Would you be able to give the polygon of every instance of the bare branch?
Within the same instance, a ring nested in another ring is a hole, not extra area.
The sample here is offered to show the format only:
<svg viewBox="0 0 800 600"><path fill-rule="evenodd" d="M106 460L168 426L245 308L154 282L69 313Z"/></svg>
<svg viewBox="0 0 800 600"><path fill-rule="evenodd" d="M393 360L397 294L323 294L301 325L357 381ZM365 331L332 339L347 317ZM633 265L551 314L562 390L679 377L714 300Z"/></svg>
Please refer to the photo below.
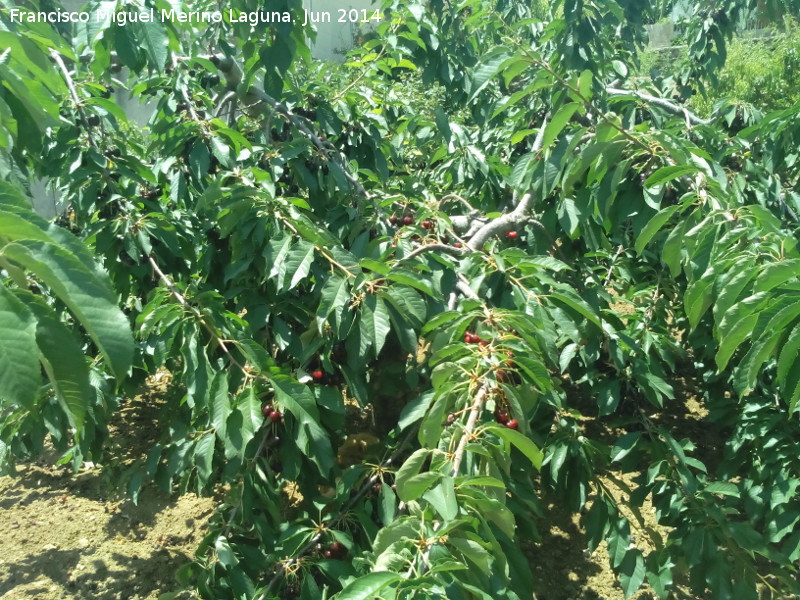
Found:
<svg viewBox="0 0 800 600"><path fill-rule="evenodd" d="M77 93L76 88L67 68L60 55L55 49L50 51L50 55L61 71L79 114L84 123L88 123L82 107L82 103ZM92 136L88 135L89 142L92 146L96 146L95 142Z"/></svg>
<svg viewBox="0 0 800 600"><path fill-rule="evenodd" d="M714 122L715 118L703 119L690 112L687 108L673 103L663 98L660 98L643 92L632 90L628 90L609 87L605 91L612 95L630 95L660 107L674 114L684 116L688 124L701 125L709 125Z"/></svg>
<svg viewBox="0 0 800 600"><path fill-rule="evenodd" d="M404 261L409 260L421 254L428 252L436 251L457 256L462 256L470 251L466 248L458 248L454 246L446 244L428 244L419 247L407 255L398 260L398 263Z"/></svg>
<svg viewBox="0 0 800 600"><path fill-rule="evenodd" d="M484 225L470 237L467 243L469 248L473 250L478 250L493 236L501 235L518 227L526 221L529 217L527 214L532 207L533 203L533 196L530 192L523 195L519 203L512 212L503 215L489 222Z"/></svg>
<svg viewBox="0 0 800 600"><path fill-rule="evenodd" d="M451 476L457 477L466 447L473 433L487 397L489 389L489 384L484 382L479 389L474 399L471 407L469 416L457 448L454 454Z"/></svg>

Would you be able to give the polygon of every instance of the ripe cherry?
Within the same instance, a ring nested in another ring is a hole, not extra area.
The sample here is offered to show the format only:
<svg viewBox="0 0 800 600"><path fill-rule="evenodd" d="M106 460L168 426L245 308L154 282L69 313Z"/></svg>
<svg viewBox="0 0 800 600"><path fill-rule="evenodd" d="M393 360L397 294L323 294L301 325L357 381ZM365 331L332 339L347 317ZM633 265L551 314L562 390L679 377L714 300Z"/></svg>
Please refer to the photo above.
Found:
<svg viewBox="0 0 800 600"><path fill-rule="evenodd" d="M501 409L497 409L495 412L495 418L497 422L501 424L506 425L510 422L510 417L508 411Z"/></svg>
<svg viewBox="0 0 800 600"><path fill-rule="evenodd" d="M402 220L404 225L411 225L414 221L413 217L409 216L405 216Z"/></svg>
<svg viewBox="0 0 800 600"><path fill-rule="evenodd" d="M273 411L273 407L269 404L265 404L262 408L262 414L265 418L269 416Z"/></svg>
<svg viewBox="0 0 800 600"><path fill-rule="evenodd" d="M517 420L516 419L512 419L506 423L505 422L505 426L509 428L509 429L518 430L519 426L519 424Z"/></svg>
<svg viewBox="0 0 800 600"><path fill-rule="evenodd" d="M428 220L424 220L421 224L422 228L428 230L432 229L433 225L432 221Z"/></svg>
<svg viewBox="0 0 800 600"><path fill-rule="evenodd" d="M335 541L330 544L329 548L329 552L331 553L334 558L340 558L344 557L347 553L347 549L341 542Z"/></svg>
<svg viewBox="0 0 800 600"><path fill-rule="evenodd" d="M489 345L489 341L478 338L477 341L477 342L480 346L484 346L484 347Z"/></svg>
<svg viewBox="0 0 800 600"><path fill-rule="evenodd" d="M324 554L325 558L329 558L327 559L333 558L333 553L329 550L325 550Z"/></svg>
<svg viewBox="0 0 800 600"><path fill-rule="evenodd" d="M457 248L461 248L462 247L462 243L460 242L456 242L452 245Z"/></svg>
<svg viewBox="0 0 800 600"><path fill-rule="evenodd" d="M518 238L518 232L516 231L511 231L507 232L507 237L510 239L514 239Z"/></svg>
<svg viewBox="0 0 800 600"><path fill-rule="evenodd" d="M464 335L464 342L467 343L479 343L482 341L480 337L468 331L466 331Z"/></svg>
<svg viewBox="0 0 800 600"><path fill-rule="evenodd" d="M398 217L394 215L393 215L388 218L390 225L396 225L398 221Z"/></svg>
<svg viewBox="0 0 800 600"><path fill-rule="evenodd" d="M274 423L280 422L282 418L282 414L279 410L274 410L269 413L269 419Z"/></svg>
<svg viewBox="0 0 800 600"><path fill-rule="evenodd" d="M320 370L316 370L311 373L313 379L318 382L322 380L324 377L324 372Z"/></svg>

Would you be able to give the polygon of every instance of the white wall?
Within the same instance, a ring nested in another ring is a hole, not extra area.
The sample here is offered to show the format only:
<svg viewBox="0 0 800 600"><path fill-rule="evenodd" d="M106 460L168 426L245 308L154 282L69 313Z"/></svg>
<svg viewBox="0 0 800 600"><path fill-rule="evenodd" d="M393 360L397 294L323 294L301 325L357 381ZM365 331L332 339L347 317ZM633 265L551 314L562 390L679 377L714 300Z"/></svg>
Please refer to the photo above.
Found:
<svg viewBox="0 0 800 600"><path fill-rule="evenodd" d="M364 15L362 11L366 10L367 19L373 16L374 12L381 5L373 0L305 0L305 7L311 14L319 17L325 15L330 17L330 22L319 22L314 24L317 30L317 39L312 45L312 54L316 59L335 61L342 61L344 57L342 51L352 48L355 35L361 27L374 27L379 22L370 20L366 25L359 22L350 22L350 11L353 9L359 12L356 18L360 21ZM345 22L338 22L342 15L344 9Z"/></svg>

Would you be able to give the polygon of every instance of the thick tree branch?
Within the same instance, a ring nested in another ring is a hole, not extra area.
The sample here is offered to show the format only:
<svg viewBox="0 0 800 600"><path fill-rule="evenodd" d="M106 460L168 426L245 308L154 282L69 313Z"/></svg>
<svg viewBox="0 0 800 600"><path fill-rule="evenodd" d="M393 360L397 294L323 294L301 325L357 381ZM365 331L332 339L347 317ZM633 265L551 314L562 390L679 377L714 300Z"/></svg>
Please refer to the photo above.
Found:
<svg viewBox="0 0 800 600"><path fill-rule="evenodd" d="M703 119L693 114L686 108L673 103L663 98L656 97L646 93L632 90L628 90L609 87L605 91L612 95L631 95L645 101L660 107L674 114L684 116L688 123L696 125L709 125L714 122L714 118Z"/></svg>
<svg viewBox="0 0 800 600"><path fill-rule="evenodd" d="M474 251L482 248L486 241L495 236L501 235L518 227L528 219L528 213L533 205L533 194L529 192L523 195L518 205L509 213L503 215L487 223L483 226L469 238L467 244L470 249Z"/></svg>
<svg viewBox="0 0 800 600"><path fill-rule="evenodd" d="M485 224L471 235L467 244L470 249L476 250L482 247L487 240L496 235L501 235L516 228L528 219L528 213L533 205L533 195L529 192L524 194L515 208L510 212ZM545 117L534 141L531 152L537 155L542 149L544 134L549 118L549 113Z"/></svg>

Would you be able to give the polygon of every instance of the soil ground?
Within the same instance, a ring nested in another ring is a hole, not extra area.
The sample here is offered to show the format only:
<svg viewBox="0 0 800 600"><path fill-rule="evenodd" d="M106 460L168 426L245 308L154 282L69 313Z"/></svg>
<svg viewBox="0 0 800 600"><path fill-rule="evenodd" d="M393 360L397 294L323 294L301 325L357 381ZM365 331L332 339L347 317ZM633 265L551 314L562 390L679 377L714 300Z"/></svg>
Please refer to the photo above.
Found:
<svg viewBox="0 0 800 600"><path fill-rule="evenodd" d="M205 525L215 506L215 500L190 494L172 499L151 488L143 490L136 505L129 501L111 498L114 493L103 481L99 471L93 470L72 477L71 471L37 464L19 466L16 478L0 477L0 585L0 598L10 600L156 600L160 594L177 589L175 570L190 559L204 533Z"/></svg>

